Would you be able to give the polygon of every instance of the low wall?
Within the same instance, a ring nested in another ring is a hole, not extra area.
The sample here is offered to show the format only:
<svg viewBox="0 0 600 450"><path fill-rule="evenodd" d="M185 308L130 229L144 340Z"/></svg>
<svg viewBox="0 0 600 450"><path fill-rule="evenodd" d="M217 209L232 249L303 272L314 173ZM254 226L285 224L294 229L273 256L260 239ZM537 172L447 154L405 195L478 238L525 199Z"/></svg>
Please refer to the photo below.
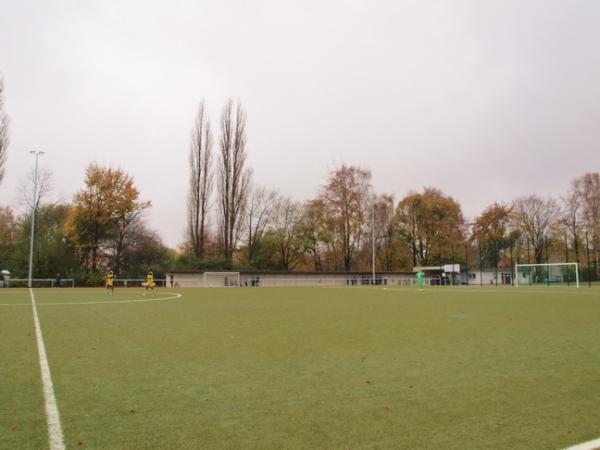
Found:
<svg viewBox="0 0 600 450"><path fill-rule="evenodd" d="M373 284L371 279L373 275L364 273L342 273L308 272L240 272L239 279L239 286L246 287L309 286L364 286ZM168 287L204 287L204 272L183 272L174 271L167 274ZM389 272L385 273L376 273L375 285L408 285L416 283L415 274L407 272ZM227 277L227 284L223 276L223 287L238 283L232 283L237 277ZM214 276L210 286L215 287Z"/></svg>

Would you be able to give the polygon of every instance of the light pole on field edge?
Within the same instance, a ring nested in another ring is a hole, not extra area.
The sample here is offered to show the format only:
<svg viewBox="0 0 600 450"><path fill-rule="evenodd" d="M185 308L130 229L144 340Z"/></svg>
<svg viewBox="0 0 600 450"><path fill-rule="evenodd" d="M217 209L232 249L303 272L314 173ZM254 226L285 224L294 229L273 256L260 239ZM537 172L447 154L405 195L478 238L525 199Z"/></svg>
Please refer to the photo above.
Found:
<svg viewBox="0 0 600 450"><path fill-rule="evenodd" d="M373 194L372 207L372 280L371 284L374 285L375 283L375 275L376 277L375 270L375 216L375 197Z"/></svg>
<svg viewBox="0 0 600 450"><path fill-rule="evenodd" d="M30 151L30 154L35 155L34 185L33 198L31 217L31 224L30 247L29 261L28 280L28 287L31 288L32 286L33 254L34 241L35 223L35 212L37 204L37 183L38 161L39 156L45 153L41 151Z"/></svg>

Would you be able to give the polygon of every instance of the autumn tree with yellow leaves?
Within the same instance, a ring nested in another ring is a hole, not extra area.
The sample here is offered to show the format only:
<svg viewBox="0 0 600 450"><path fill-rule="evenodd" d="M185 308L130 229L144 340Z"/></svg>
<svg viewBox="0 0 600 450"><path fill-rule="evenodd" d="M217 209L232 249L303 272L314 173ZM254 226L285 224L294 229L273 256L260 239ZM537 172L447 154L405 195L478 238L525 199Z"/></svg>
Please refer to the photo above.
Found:
<svg viewBox="0 0 600 450"><path fill-rule="evenodd" d="M77 245L80 252L82 265L87 268L95 270L102 264L109 264L118 273L123 262L123 255L128 237L136 228L144 211L151 206L149 201L144 202L139 199L139 192L135 186L132 178L121 169L105 168L92 163L86 170L85 188L74 196L72 208L65 224L65 232Z"/></svg>
<svg viewBox="0 0 600 450"><path fill-rule="evenodd" d="M475 220L472 227L472 232L473 238L477 241L482 261L487 268L498 267L502 253L506 251L516 244L519 233L512 225L511 220L511 210L510 206L499 203L494 203L486 208Z"/></svg>
<svg viewBox="0 0 600 450"><path fill-rule="evenodd" d="M413 266L440 264L452 260L453 246L457 243L464 242L465 228L465 221L461 209L460 204L451 197L444 195L441 190L433 188L427 188L421 193L413 192L401 200L397 208L397 214L399 226L399 234L409 247L413 258Z"/></svg>
<svg viewBox="0 0 600 450"><path fill-rule="evenodd" d="M354 166L342 165L331 172L326 183L322 188L319 197L323 203L325 210L324 220L332 238L330 242L333 252L339 254L339 265L335 268L347 271L354 269L355 256L365 239L368 210L371 203L371 171Z"/></svg>

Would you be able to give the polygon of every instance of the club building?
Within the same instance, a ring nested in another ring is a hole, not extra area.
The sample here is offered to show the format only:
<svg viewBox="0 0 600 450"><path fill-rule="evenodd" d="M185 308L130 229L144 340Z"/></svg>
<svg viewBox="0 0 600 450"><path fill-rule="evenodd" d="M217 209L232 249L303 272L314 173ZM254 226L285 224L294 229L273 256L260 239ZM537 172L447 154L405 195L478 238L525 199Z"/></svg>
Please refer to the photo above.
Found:
<svg viewBox="0 0 600 450"><path fill-rule="evenodd" d="M435 285L508 285L512 284L512 268L508 267L487 269L471 269L461 268L459 264L446 264L442 266L417 266L413 269L415 273L421 271L425 273L425 279L428 284Z"/></svg>

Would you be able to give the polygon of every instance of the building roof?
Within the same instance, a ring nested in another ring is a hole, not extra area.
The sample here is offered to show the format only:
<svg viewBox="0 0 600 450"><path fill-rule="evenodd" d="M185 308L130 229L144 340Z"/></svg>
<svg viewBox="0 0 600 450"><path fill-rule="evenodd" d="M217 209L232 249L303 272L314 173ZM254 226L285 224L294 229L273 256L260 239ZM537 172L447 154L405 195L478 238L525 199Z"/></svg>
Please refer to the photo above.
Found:
<svg viewBox="0 0 600 450"><path fill-rule="evenodd" d="M228 271L224 270L220 271L216 270L187 270L167 270L166 273L175 275L178 274L203 274L206 272L218 272L225 273L227 272L240 273L240 275L316 275L331 275L354 276L372 276L372 271L366 271L339 272L333 271L279 271L257 270L234 270ZM407 271L376 271L376 276L393 275L414 275L413 272Z"/></svg>

